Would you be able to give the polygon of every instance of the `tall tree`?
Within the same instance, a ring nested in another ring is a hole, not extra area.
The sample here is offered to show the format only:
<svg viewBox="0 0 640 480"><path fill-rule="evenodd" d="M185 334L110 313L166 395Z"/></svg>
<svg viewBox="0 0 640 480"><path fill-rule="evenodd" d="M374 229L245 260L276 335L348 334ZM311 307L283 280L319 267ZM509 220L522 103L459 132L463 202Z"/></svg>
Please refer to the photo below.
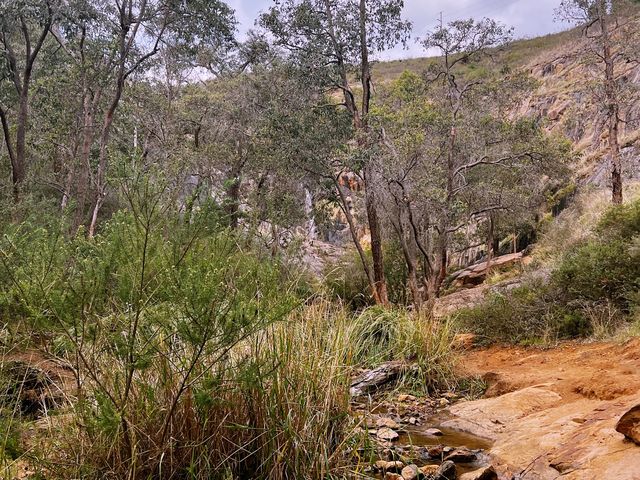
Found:
<svg viewBox="0 0 640 480"><path fill-rule="evenodd" d="M50 0L35 1L22 0L0 3L0 39L1 53L4 61L0 68L0 89L5 82L9 82L13 87L17 112L15 116L15 135L12 135L8 107L0 96L0 118L6 146L11 165L13 189L15 202L19 200L21 187L26 177L28 165L26 136L28 127L30 91L37 59L48 36L50 28L54 20L56 5Z"/></svg>
<svg viewBox="0 0 640 480"><path fill-rule="evenodd" d="M94 197L88 231L89 237L94 235L100 210L108 192L109 146L115 117L129 79L149 68L163 45L171 45L173 54L180 55L184 58L201 56L208 47L227 47L234 42L235 21L232 10L222 1L191 0L186 2L167 2L160 0L106 0L99 2L77 0L69 9L64 24L54 28L55 38L74 61L78 64L84 93L83 112L84 137L77 181L82 185L78 193L81 214L86 200L88 177L92 179ZM91 148L97 142L98 150L95 172L89 171ZM96 115L102 117L96 126Z"/></svg>
<svg viewBox="0 0 640 480"><path fill-rule="evenodd" d="M635 48L631 39L634 35L628 28L623 10L628 2L608 0L563 0L556 12L557 16L569 22L579 23L582 27L583 36L588 40L588 50L582 53L588 60L602 67L600 82L603 94L602 102L608 125L608 146L611 169L611 196L613 204L622 204L623 197L622 161L620 147L621 106L622 88L619 69L619 63L626 63ZM619 41L613 42L617 35Z"/></svg>
<svg viewBox="0 0 640 480"><path fill-rule="evenodd" d="M303 65L308 74L307 81L310 87L340 91L343 106L352 118L359 150L358 160L351 168L360 178L364 186L367 222L370 234L373 263L371 270L364 255L346 197L340 186L336 185L343 209L346 213L353 240L359 252L363 266L369 279L372 295L377 303L388 304L388 297L383 265L382 230L380 219L376 172L370 157L373 138L369 123L370 106L373 93L372 86L371 55L406 41L409 34L410 24L402 19L403 0L278 0L275 5L261 17L261 24L274 36L276 44L289 52L293 61ZM355 76L359 81L360 91L355 91L350 79Z"/></svg>

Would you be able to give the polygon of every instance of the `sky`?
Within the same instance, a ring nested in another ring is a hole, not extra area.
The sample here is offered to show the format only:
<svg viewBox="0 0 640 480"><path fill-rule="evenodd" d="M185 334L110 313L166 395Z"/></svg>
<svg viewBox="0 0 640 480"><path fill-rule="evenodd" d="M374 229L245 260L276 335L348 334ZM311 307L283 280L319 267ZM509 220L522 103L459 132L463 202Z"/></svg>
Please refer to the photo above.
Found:
<svg viewBox="0 0 640 480"><path fill-rule="evenodd" d="M514 28L515 38L533 37L566 29L569 25L554 21L554 10L559 4L561 0L405 0L404 18L413 23L413 36L406 49L399 47L379 55L379 60L386 60L426 56L425 52L415 39L422 36L436 26L441 12L445 23L456 19L473 17L474 18L490 17ZM241 35L253 26L260 12L267 10L273 0L226 0L235 9Z"/></svg>

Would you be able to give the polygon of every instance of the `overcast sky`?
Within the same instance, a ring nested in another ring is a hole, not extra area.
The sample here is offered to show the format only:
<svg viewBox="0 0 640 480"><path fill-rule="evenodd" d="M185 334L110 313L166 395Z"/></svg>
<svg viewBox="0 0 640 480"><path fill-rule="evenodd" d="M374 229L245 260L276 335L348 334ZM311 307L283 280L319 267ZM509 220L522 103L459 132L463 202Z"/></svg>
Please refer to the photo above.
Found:
<svg viewBox="0 0 640 480"><path fill-rule="evenodd" d="M381 55L381 59L392 59L424 56L425 52L415 42L415 37L420 37L435 26L441 11L445 22L461 18L479 18L487 16L495 19L515 28L515 35L519 38L537 36L558 31L567 28L566 24L555 22L553 12L561 0L405 0L405 6L404 17L413 23L413 38L406 50L398 48ZM255 20L260 12L267 10L273 0L228 0L229 4L235 9L241 34L253 26Z"/></svg>

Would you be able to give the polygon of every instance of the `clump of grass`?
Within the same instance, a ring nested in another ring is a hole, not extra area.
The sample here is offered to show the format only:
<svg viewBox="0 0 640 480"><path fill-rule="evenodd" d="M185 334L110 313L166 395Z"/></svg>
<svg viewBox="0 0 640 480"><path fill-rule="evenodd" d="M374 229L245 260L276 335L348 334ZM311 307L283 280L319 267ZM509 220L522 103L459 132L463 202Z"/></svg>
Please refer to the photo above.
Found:
<svg viewBox="0 0 640 480"><path fill-rule="evenodd" d="M425 312L413 312L406 309L394 308L371 307L356 316L351 326L353 360L356 364L366 366L375 366L386 361L403 360L412 363L412 367L402 379L403 387L414 388L426 393L447 385L455 376L453 372L453 355L452 344L454 333L451 323L438 321Z"/></svg>

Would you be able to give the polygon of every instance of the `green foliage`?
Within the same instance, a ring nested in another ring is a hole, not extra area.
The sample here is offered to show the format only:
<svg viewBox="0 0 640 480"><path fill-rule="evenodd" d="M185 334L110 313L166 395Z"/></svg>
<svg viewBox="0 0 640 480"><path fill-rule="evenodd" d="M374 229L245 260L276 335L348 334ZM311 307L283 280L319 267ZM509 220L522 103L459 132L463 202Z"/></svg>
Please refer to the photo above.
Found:
<svg viewBox="0 0 640 480"><path fill-rule="evenodd" d="M625 314L629 319L639 307L640 275L640 200L622 205L610 207L601 217L595 228L594 234L563 252L548 284L533 283L501 294L494 294L479 306L461 311L457 318L466 327L478 333L488 340L532 343L537 340L552 341L558 338L570 338L594 336L600 338L612 335L623 325Z"/></svg>
<svg viewBox="0 0 640 480"><path fill-rule="evenodd" d="M554 276L554 281L566 294L570 300L609 301L626 312L630 311L636 295L640 288L640 252L636 247L640 230L640 200L623 205L611 207L603 216L596 227L595 235L577 248L566 253Z"/></svg>
<svg viewBox="0 0 640 480"><path fill-rule="evenodd" d="M348 250L343 256L326 269L324 273L324 282L332 296L357 310L373 305L369 284L365 275L359 255L354 250ZM394 242L384 244L385 255L384 260L384 268L389 298L392 303L399 305L406 304L411 301L407 288L407 270L400 246ZM371 252L369 248L365 252L369 262L371 260Z"/></svg>
<svg viewBox="0 0 640 480"><path fill-rule="evenodd" d="M443 323L433 320L425 314L410 312L403 308L390 309L374 306L364 310L353 319L350 328L352 359L357 365L374 367L384 362L394 360L411 361L412 365L401 381L405 387L414 388L428 394L437 388L446 387L454 378L452 360L452 348L453 330L448 322Z"/></svg>

